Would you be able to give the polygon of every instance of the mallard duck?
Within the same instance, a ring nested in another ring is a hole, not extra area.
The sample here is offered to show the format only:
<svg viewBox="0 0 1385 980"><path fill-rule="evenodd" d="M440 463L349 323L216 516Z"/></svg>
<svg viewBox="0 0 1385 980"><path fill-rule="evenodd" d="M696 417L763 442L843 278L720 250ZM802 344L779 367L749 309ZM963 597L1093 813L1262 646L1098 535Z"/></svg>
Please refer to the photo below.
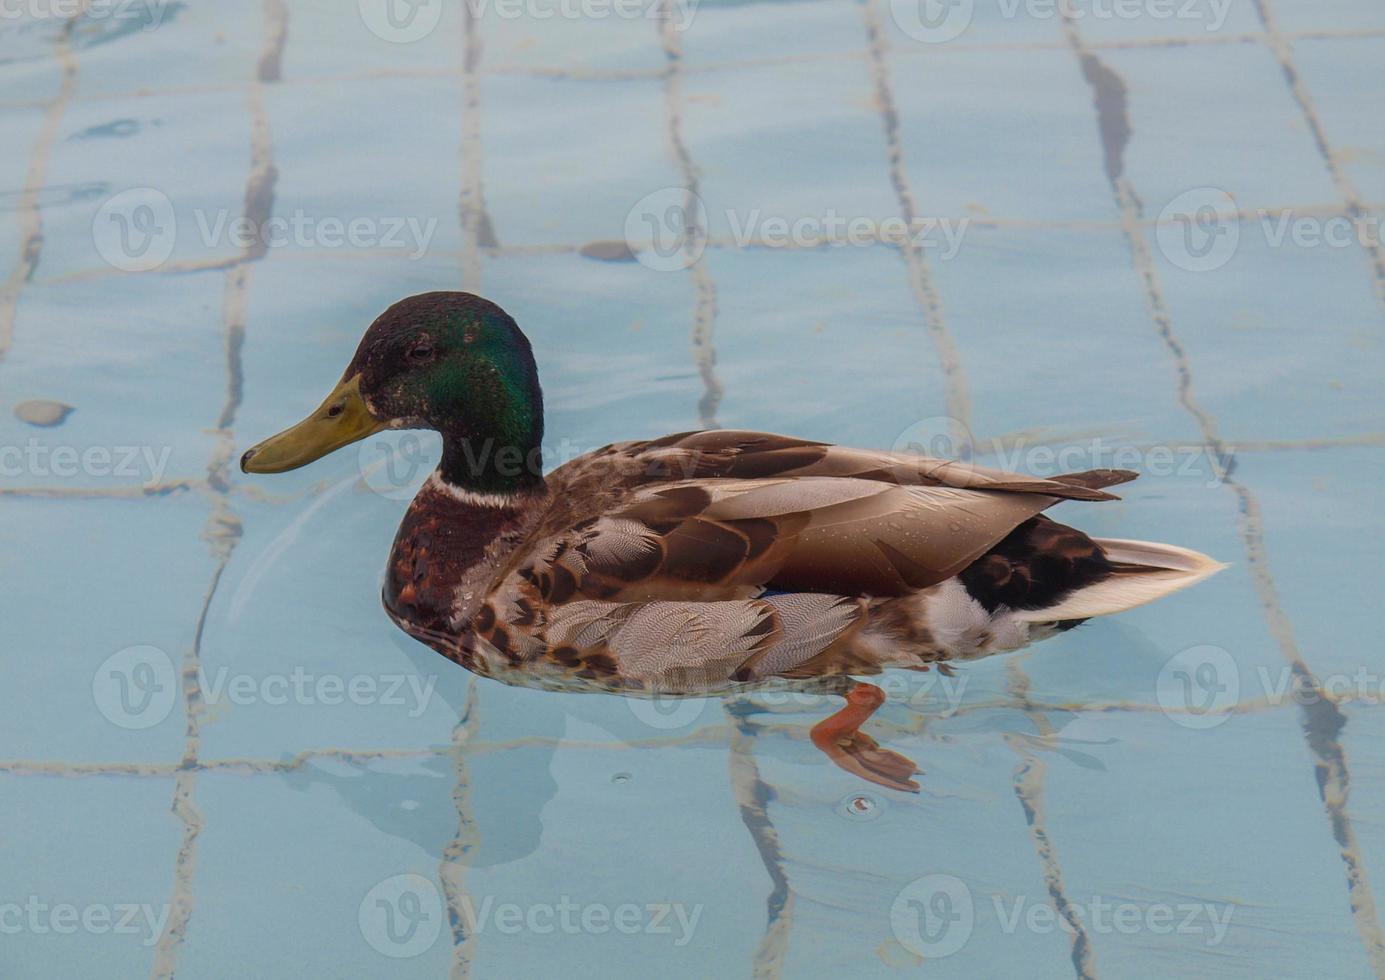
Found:
<svg viewBox="0 0 1385 980"><path fill-rule="evenodd" d="M432 429L442 434L442 458L405 513L390 556L383 592L384 609L401 628L470 671L511 684L639 695L709 696L774 685L811 686L845 696L847 706L812 729L812 741L845 770L893 790L918 791L914 762L877 744L861 727L885 698L879 687L854 679L891 668L924 671L1023 647L1094 617L1129 609L1204 579L1224 566L1201 554L1166 544L1092 538L1041 513L1058 502L1117 500L1106 488L1135 478L1129 470L1101 469L1044 479L915 455L849 448L783 435L733 430L696 431L604 446L544 474L540 450L544 429L542 394L530 341L498 305L465 292L429 292L398 301L371 324L336 388L308 418L246 451L240 465L249 474L289 471L384 429Z"/></svg>

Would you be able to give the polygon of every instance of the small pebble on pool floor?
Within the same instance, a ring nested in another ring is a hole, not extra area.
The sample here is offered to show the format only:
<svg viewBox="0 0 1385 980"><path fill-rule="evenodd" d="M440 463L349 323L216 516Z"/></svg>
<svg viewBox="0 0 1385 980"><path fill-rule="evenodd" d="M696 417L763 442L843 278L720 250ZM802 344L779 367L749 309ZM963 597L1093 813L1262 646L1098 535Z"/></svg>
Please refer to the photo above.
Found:
<svg viewBox="0 0 1385 980"><path fill-rule="evenodd" d="M38 427L54 427L63 423L70 413L74 411L73 407L60 402L40 399L24 401L16 405L13 410L15 416L22 421Z"/></svg>

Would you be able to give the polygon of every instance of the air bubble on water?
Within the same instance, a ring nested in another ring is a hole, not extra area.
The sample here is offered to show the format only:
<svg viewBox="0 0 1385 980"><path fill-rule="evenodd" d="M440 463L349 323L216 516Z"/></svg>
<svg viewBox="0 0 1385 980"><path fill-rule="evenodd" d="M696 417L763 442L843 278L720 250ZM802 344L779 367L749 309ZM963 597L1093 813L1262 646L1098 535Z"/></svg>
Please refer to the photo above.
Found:
<svg viewBox="0 0 1385 980"><path fill-rule="evenodd" d="M879 816L883 809L882 803L870 794L856 793L846 797L840 801L838 808L844 815L853 820L872 820Z"/></svg>

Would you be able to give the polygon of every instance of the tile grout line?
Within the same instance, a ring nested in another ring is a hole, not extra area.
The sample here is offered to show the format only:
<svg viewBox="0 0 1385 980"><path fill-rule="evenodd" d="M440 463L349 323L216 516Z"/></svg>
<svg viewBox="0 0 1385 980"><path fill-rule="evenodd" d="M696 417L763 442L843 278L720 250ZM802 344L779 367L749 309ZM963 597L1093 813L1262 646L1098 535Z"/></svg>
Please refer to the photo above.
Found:
<svg viewBox="0 0 1385 980"><path fill-rule="evenodd" d="M467 762L471 744L478 729L479 679L474 676L469 679L466 698L462 711L454 728L448 755L452 762L454 781L451 797L457 816L457 830L440 857L438 873L443 892L452 940L452 962L449 972L449 980L465 980L469 976L474 955L475 933L468 931L468 923L473 917L468 915L467 902L469 898L464 887L464 879L473 853L479 842L478 823L471 809L471 785Z"/></svg>
<svg viewBox="0 0 1385 980"><path fill-rule="evenodd" d="M1347 810L1350 776L1339 736L1347 720L1338 705L1323 695L1321 684L1302 658L1289 617L1282 608L1265 549L1263 519L1257 497L1234 477L1236 453L1219 435L1214 418L1193 396L1191 364L1184 346L1175 334L1155 262L1139 222L1143 207L1124 170L1123 153L1130 134L1126 101L1127 93L1123 80L1086 47L1076 25L1065 14L1063 27L1092 92L1106 155L1106 169L1118 207L1124 219L1133 265L1142 282L1147 308L1178 372L1178 401L1199 425L1205 443L1214 448L1213 460L1223 483L1238 499L1241 535L1254 587L1280 651L1301 687L1315 696L1300 711L1303 735L1313 759L1318 788L1346 871L1348 898L1356 928L1376 976L1385 977L1385 932L1381 929L1366 869Z"/></svg>
<svg viewBox="0 0 1385 980"><path fill-rule="evenodd" d="M194 798L200 748L200 721L204 703L200 684L201 654L210 610L225 571L242 534L242 524L231 506L230 466L235 454L234 422L244 394L242 356L252 264L267 255L267 245L257 240L224 274L222 315L227 377L226 398L216 426L217 445L207 467L207 485L213 508L202 534L217 563L202 604L192 644L184 654L181 675L186 717L185 752L177 771L171 809L183 825L183 835L175 860L174 879L166 925L155 945L151 973L152 980L172 980L194 910L195 899L192 886L204 817ZM245 186L242 214L259 228L271 217L277 172L273 162L271 134L263 98L263 85L277 82L287 33L288 12L283 0L263 0L266 35L253 86L249 87L247 100L251 118L250 170Z"/></svg>
<svg viewBox="0 0 1385 980"><path fill-rule="evenodd" d="M943 315L942 304L926 257L911 235L898 247L907 267L910 287L934 346L939 364L944 375L946 394L946 413L950 420L955 445L965 454L970 450L971 412L969 384L960 355ZM900 209L900 217L910 229L914 228L919 217L899 135L899 120L887 63L888 49L881 28L876 0L861 0L860 4L869 46L869 66L885 138L890 181Z"/></svg>
<svg viewBox="0 0 1385 980"><path fill-rule="evenodd" d="M1013 735L1005 735L1005 741L1020 760L1014 772L1014 792L1024 814L1052 906L1068 927L1071 958L1077 980L1093 980L1098 976L1093 945L1080 916L1067 896L1061 865L1046 825L1046 763L1034 750L1034 746ZM1016 656L1006 664L1008 693L1022 705L1025 713L1035 725L1040 740L1047 743L1056 732L1046 714L1029 700L1030 680L1022 666L1023 656Z"/></svg>
<svg viewBox="0 0 1385 980"><path fill-rule="evenodd" d="M728 744L728 766L732 789L742 818L758 851L771 883L771 890L766 902L766 928L757 946L752 962L752 980L776 980L781 976L792 931L796 894L789 882L778 833L768 814L769 805L776 799L776 792L762 777L753 752L755 740L752 730L724 699L723 711L732 722Z"/></svg>
<svg viewBox="0 0 1385 980"><path fill-rule="evenodd" d="M294 771L320 758L362 763L381 760L451 757L450 747L358 749L335 747L304 750L286 759L227 758L196 761L194 767L198 772L229 771L245 775L277 775ZM21 777L83 778L93 776L148 778L169 778L177 776L183 763L123 762L116 761L83 763L60 760L17 760L0 760L0 774ZM638 740L584 742L540 736L524 736L500 742L478 742L470 744L470 754L476 755L531 748L551 748L561 745L593 750L619 751L654 747L695 747L720 744L736 734L732 728L708 727L686 736ZM1023 703L1008 699L964 705L948 714L949 719L983 712L1007 710L1024 711L1028 706L1042 711L1072 714L1143 713L1169 714L1174 709L1140 702ZM1212 714L1249 715L1295 708L1290 698L1277 703L1264 699L1240 702ZM754 730L793 737L802 730L797 723L755 722ZM1348 705L1360 710L1384 706L1385 702L1377 698L1334 698L1336 706ZM796 707L781 711L757 705L756 712L768 714L801 714L803 709ZM892 725L879 718L874 723L884 729L908 733L913 726ZM1202 719L1210 713L1187 709Z"/></svg>
<svg viewBox="0 0 1385 980"><path fill-rule="evenodd" d="M684 60L681 30L675 23L672 6L678 0L659 0L658 15L655 19L667 66L659 73L663 77L668 139L671 149L682 173L686 196L684 208L685 217L684 242L696 257L687 270L691 276L696 296L691 337L693 358L704 388L698 403L700 424L704 428L719 428L717 417L725 389L716 371L715 329L718 310L718 296L714 280L703 262L703 250L708 238L707 230L699 224L700 182L699 171L686 144L682 129L684 105L683 86L686 67Z"/></svg>
<svg viewBox="0 0 1385 980"><path fill-rule="evenodd" d="M697 405L702 427L714 429L725 388L716 372L715 332L718 303L716 284L703 263L707 230L699 225L700 175L684 137L683 124L685 63L680 28L676 26L671 0L659 0L656 19L659 41L666 58L663 81L668 143L681 171L686 192L684 242L696 257L688 269L696 293L691 340L694 361L704 388ZM781 974L792 930L794 894L782 861L777 832L767 813L768 802L773 799L773 789L763 780L744 730L736 724L727 743L729 776L740 817L757 849L773 887L766 901L765 928L751 963L754 980L776 980ZM730 713L726 701L722 701L723 712Z"/></svg>
<svg viewBox="0 0 1385 980"><path fill-rule="evenodd" d="M462 230L461 279L463 290L475 293L480 292L482 275L481 249L496 246L492 223L485 206L483 177L484 167L482 121L483 80L480 69L483 52L479 22L473 7L473 0L462 0L463 32L461 170L462 184L458 202L458 214Z"/></svg>
<svg viewBox="0 0 1385 980"><path fill-rule="evenodd" d="M241 262L241 256L172 261L145 272L129 272L105 265L65 272L48 278L34 277L30 281L50 286L135 275L181 275L193 272L225 270ZM966 216L968 227L995 230L1080 232L1096 234L1125 233L1125 222L1061 221ZM586 243L514 245L487 244L494 241L489 215L482 209L478 214L475 250L482 256L503 258L579 254ZM1313 204L1298 206L1281 206L1250 212L1224 212L1217 215L1219 220L1246 223L1262 221L1268 217L1352 217L1350 209L1344 205ZM730 251L760 249L780 251L810 251L833 248L836 239L826 236L800 242L771 242L752 238L741 242L733 238L706 236L703 242L706 248ZM376 247L353 249L348 252L325 248L305 248L278 252L278 261L318 261L326 259L350 261L400 255L398 248ZM458 249L429 249L429 255L453 258L463 263L473 258L466 247ZM878 233L864 247L898 250L898 243ZM1366 211L1385 210L1385 202L1362 204ZM1140 219L1141 227L1158 228L1158 219Z"/></svg>
<svg viewBox="0 0 1385 980"><path fill-rule="evenodd" d="M1326 129L1293 58L1291 43L1280 31L1269 0L1254 0L1258 15L1266 30L1264 41L1278 63L1291 93L1312 133L1314 142L1334 184L1344 201L1349 215L1358 225L1370 216L1358 190L1346 172L1343 163L1328 141ZM1362 240L1360 244L1366 252L1372 272L1372 284L1378 301L1385 308L1385 252L1379 243Z"/></svg>
<svg viewBox="0 0 1385 980"><path fill-rule="evenodd" d="M1061 867L1045 826L1043 801L1046 766L1035 754L1006 739L1021 761L1015 772L1015 793L1023 809L1054 909L1070 927L1072 961L1078 980L1092 980L1096 975L1092 944L1064 891ZM954 340L944 320L941 299L924 254L911 240L900 246L910 270L911 287L927 322L947 384L947 413L953 421L953 436L968 454L971 450L971 405L968 379ZM899 136L899 120L887 64L889 49L881 31L875 0L863 0L862 9L870 46L872 71L889 150L890 175L905 223L914 228L918 213ZM1047 717L1028 702L1029 681L1018 658L1007 664L1008 691L1044 736L1053 733Z"/></svg>
<svg viewBox="0 0 1385 980"><path fill-rule="evenodd" d="M481 76L512 76L598 82L662 78L666 69L587 69L570 67L497 64L485 70ZM1261 32L1099 40L1088 45L1090 50L1132 50L1205 46L1228 46L1264 43L1267 37ZM742 59L686 66L690 75L751 68L799 64L820 64L870 59L867 50L854 50L824 54L806 54ZM354 81L377 81L406 78L433 78L456 77L457 69L386 69L331 75L301 77L283 80L286 86L330 85ZM118 101L160 96L211 94L246 87L246 83L187 85L93 93L82 98L79 102ZM963 53L1018 52L1041 50L1062 50L1068 46L1064 41L1043 42L998 42L950 43L946 50ZM1335 30L1290 31L1283 34L1286 39L1330 41L1385 38L1385 27ZM0 109L47 108L49 100L0 100ZM933 46L921 45L896 51L902 57L923 57Z"/></svg>
<svg viewBox="0 0 1385 980"><path fill-rule="evenodd" d="M449 751L453 781L451 796L456 818L456 830L439 858L437 877L442 890L451 938L450 980L466 980L470 975L476 941L475 935L468 930L467 904L470 900L463 882L479 838L478 822L473 812L468 757L479 723L480 687L476 676L469 677L466 698L453 730ZM461 285L464 290L479 294L482 278L481 247L495 244L492 225L484 204L482 111L483 87L479 71L484 51L479 22L471 0L463 0L461 158L458 215L462 230Z"/></svg>
<svg viewBox="0 0 1385 980"><path fill-rule="evenodd" d="M64 20L55 43L54 55L60 66L62 79L57 94L43 106L45 113L39 136L32 151L23 189L16 207L16 221L19 229L20 249L19 259L0 289L0 363L5 359L12 344L19 296L24 285L31 280L38 266L44 239L42 213L38 199L46 182L50 156L62 119L76 92L79 64L72 42L78 21L85 16L90 0L81 0L78 9Z"/></svg>

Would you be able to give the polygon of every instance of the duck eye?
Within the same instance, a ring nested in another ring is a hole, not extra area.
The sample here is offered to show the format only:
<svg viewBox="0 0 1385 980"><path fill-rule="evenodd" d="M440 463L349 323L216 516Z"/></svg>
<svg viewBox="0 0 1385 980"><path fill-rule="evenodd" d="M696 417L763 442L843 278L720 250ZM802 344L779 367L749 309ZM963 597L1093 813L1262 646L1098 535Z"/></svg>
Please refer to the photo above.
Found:
<svg viewBox="0 0 1385 980"><path fill-rule="evenodd" d="M431 343L426 341L421 341L413 346L409 351L408 355L411 359L420 361L430 359L433 354L433 347Z"/></svg>

